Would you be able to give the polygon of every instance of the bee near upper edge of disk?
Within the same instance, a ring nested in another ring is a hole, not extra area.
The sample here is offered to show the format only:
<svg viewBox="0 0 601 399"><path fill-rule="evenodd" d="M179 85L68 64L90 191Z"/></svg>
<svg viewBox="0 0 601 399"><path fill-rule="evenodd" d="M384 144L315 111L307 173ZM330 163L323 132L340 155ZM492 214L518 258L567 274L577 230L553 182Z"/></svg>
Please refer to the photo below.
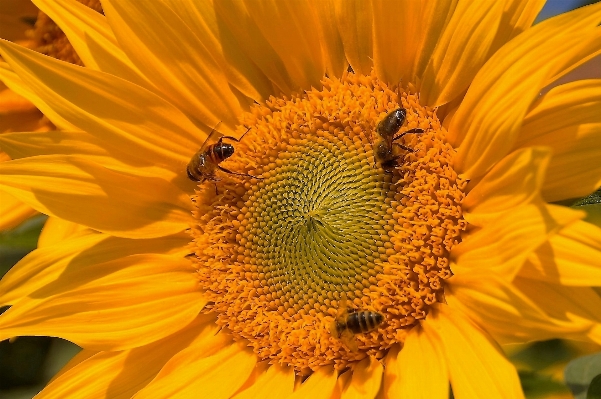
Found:
<svg viewBox="0 0 601 399"><path fill-rule="evenodd" d="M400 107L388 113L383 119L379 121L376 127L376 139L373 144L374 164L381 167L387 173L392 173L394 169L400 166L399 160L403 157L394 153L394 145L398 146L408 152L412 152L415 150L397 142L395 142L407 134L419 134L424 133L424 129L418 128L411 129L397 134L405 122L407 112L405 108Z"/></svg>

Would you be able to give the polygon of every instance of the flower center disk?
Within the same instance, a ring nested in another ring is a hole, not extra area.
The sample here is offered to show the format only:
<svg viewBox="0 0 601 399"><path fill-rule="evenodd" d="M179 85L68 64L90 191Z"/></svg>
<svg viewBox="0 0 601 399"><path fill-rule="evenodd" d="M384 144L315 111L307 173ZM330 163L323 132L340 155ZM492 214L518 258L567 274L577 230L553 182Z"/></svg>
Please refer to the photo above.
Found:
<svg viewBox="0 0 601 399"><path fill-rule="evenodd" d="M264 105L255 107L243 117L243 125L251 128L240 143L234 143L236 153L222 164L229 170L261 177L257 179L223 173L219 177L217 194L212 184L201 184L195 196L197 225L193 229L195 260L201 285L210 301L204 311L217 313L219 323L237 339L246 339L260 357L291 365L301 374L330 363L342 370L369 355L380 359L393 344L403 342L408 331L427 315L430 305L443 299L443 280L451 276L449 254L465 227L460 206L465 185L452 168L454 149L444 141L445 133L433 110L420 106L412 90L390 89L374 76L348 74L340 79L325 79L323 88L287 98L272 98ZM386 115L399 108L406 109L406 118L398 133L417 128L416 133L407 134L391 147L391 167L384 168L374 157L374 147L382 142L377 125ZM361 312L369 312L382 323L340 336L332 326L344 326L345 317Z"/></svg>

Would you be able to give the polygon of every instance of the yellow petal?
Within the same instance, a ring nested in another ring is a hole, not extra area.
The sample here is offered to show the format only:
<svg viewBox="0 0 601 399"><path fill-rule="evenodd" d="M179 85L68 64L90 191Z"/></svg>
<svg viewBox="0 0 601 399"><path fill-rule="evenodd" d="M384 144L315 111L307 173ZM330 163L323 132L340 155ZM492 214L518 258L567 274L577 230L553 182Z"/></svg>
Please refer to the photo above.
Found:
<svg viewBox="0 0 601 399"><path fill-rule="evenodd" d="M601 6L591 5L543 22L521 34L494 54L474 79L462 103L451 121L448 140L452 143L460 146L455 161L455 169L472 179L481 176L510 151L520 130L522 120L540 90L549 78L569 64L572 56L586 49L592 50L596 37L601 31L595 29L601 16Z"/></svg>
<svg viewBox="0 0 601 399"><path fill-rule="evenodd" d="M89 235L100 234L100 233L81 225L77 224L55 217L49 217L46 221L38 239L38 248L42 248L52 246L63 242L68 239L81 237Z"/></svg>
<svg viewBox="0 0 601 399"><path fill-rule="evenodd" d="M188 0L166 0L165 2L188 26L193 28L194 33L199 39L224 72L229 83L246 96L257 102L261 102L268 98L273 92L273 86L267 77L255 63L253 59L246 54L244 48L239 44L231 31L217 12L217 5L211 2Z"/></svg>
<svg viewBox="0 0 601 399"><path fill-rule="evenodd" d="M549 316L541 306L541 302L535 302L502 276L483 271L479 271L468 275L457 275L448 280L449 286L445 292L445 296L450 307L460 310L486 329L498 342L506 344L513 343L522 343L537 340L553 339L557 337L581 339L591 326L590 322L580 320L576 322L564 319L555 319ZM557 306L560 310L558 303L550 302L548 306ZM519 320L519 326L516 326L516 320Z"/></svg>
<svg viewBox="0 0 601 399"><path fill-rule="evenodd" d="M491 49L491 55L502 46L508 42L513 38L525 30L531 27L537 16L547 0L510 0L505 2L505 8L501 22Z"/></svg>
<svg viewBox="0 0 601 399"><path fill-rule="evenodd" d="M9 194L5 192L0 191L0 230L9 230L19 225L27 219L37 214L37 211L30 206Z"/></svg>
<svg viewBox="0 0 601 399"><path fill-rule="evenodd" d="M143 347L122 351L93 353L87 350L80 352L78 361L67 365L37 397L39 399L56 399L76 397L95 398L130 398L151 381L172 357L190 345L200 348L197 343L203 343L205 350L208 343L219 347L225 340L214 337L218 329L211 317L201 316L178 332ZM204 352L206 357L212 353L210 349Z"/></svg>
<svg viewBox="0 0 601 399"><path fill-rule="evenodd" d="M287 399L302 399L306 398L319 399L326 399L332 397L337 388L337 373L331 366L323 366L316 371L315 371L297 388L295 392L290 395L285 397Z"/></svg>
<svg viewBox="0 0 601 399"><path fill-rule="evenodd" d="M335 9L335 0L326 0L314 3L320 37L320 42L322 45L322 57L325 63L327 76L332 77L340 77L346 70L348 66L348 62L345 56L342 40L337 27Z"/></svg>
<svg viewBox="0 0 601 399"><path fill-rule="evenodd" d="M491 399L524 398L517 372L514 367L504 355L502 350L487 333L461 312L449 306L442 305L439 312L435 312L429 316L424 324L434 323L426 328L431 328L438 332L442 340L443 348L447 361L453 393L456 398L484 398Z"/></svg>
<svg viewBox="0 0 601 399"><path fill-rule="evenodd" d="M156 92L150 80L146 79L120 48L108 23L105 16L76 0L59 0L55 1L43 0L33 0L40 10L49 16L60 28L64 32L70 43L86 67L112 74Z"/></svg>
<svg viewBox="0 0 601 399"><path fill-rule="evenodd" d="M451 101L467 89L476 74L488 58L490 49L503 14L503 2L460 2L438 43L427 66L423 76L420 94L420 99L424 104L435 107Z"/></svg>
<svg viewBox="0 0 601 399"><path fill-rule="evenodd" d="M353 399L374 398L380 389L382 381L383 367L381 363L374 358L369 357L356 364L353 369L350 381L343 390L341 395L341 399Z"/></svg>
<svg viewBox="0 0 601 399"><path fill-rule="evenodd" d="M248 388L232 397L235 399L245 399L266 398L270 397L277 398L283 398L293 393L295 377L293 369L291 367L274 364L269 367L266 372L259 375L255 383Z"/></svg>
<svg viewBox="0 0 601 399"><path fill-rule="evenodd" d="M424 323L424 328L416 327L411 330L400 352L396 349L388 353L385 372L386 398L437 399L445 399L449 397L449 383L448 372L440 337L435 329L431 328L428 323ZM429 381L425 385L424 381Z"/></svg>
<svg viewBox="0 0 601 399"><path fill-rule="evenodd" d="M526 205L539 199L547 166L551 157L551 151L544 147L530 147L515 151L504 158L491 169L475 186L463 200L464 216L469 223L478 226L482 226L500 216L500 214L518 206Z"/></svg>
<svg viewBox="0 0 601 399"><path fill-rule="evenodd" d="M259 2L251 0L245 2L247 11L263 35L280 58L293 82L295 88L309 89L313 87L320 87L320 82L325 73L325 63L322 55L317 14L311 3L294 1L290 2L274 0L266 0Z"/></svg>
<svg viewBox="0 0 601 399"><path fill-rule="evenodd" d="M579 334L572 334L571 339L585 340L590 330L599 329L601 325L601 298L593 288L587 287L570 287L557 284L551 284L535 280L517 277L513 283L518 289L544 311L546 315L556 323L564 323L569 325L564 332L556 335L555 337L569 336L573 332L584 331ZM596 336L598 344L601 336Z"/></svg>
<svg viewBox="0 0 601 399"><path fill-rule="evenodd" d="M494 271L505 276L510 280L519 270L532 252L563 227L584 217L585 213L558 206L546 205L538 202L517 208L507 212L470 235L462 242L454 247L451 254L456 263L452 268L454 274L469 274L477 270L485 270Z"/></svg>
<svg viewBox="0 0 601 399"><path fill-rule="evenodd" d="M403 79L407 81L413 74L412 68L416 62L417 48L420 38L422 3L418 1L402 2L393 2L375 1L372 3L373 13L374 67L379 78L386 82L396 83Z"/></svg>
<svg viewBox="0 0 601 399"><path fill-rule="evenodd" d="M240 344L231 343L210 356L206 356L203 349L192 345L175 356L169 361L153 381L135 395L135 399L196 398L227 399L243 384L250 374L256 362L256 355L249 349L245 348Z"/></svg>
<svg viewBox="0 0 601 399"><path fill-rule="evenodd" d="M223 0L212 3L218 15L219 20L229 31L235 39L235 45L239 46L257 66L268 79L270 79L274 86L273 92L282 92L287 94L296 89L282 61L276 52L271 46L249 14L244 3L240 1L228 0Z"/></svg>
<svg viewBox="0 0 601 399"><path fill-rule="evenodd" d="M547 243L539 248L529 256L525 265L519 272L520 276L551 283L572 286L601 286L601 228L583 221L577 221L563 229L557 234L551 237Z"/></svg>
<svg viewBox="0 0 601 399"><path fill-rule="evenodd" d="M118 236L134 238L145 238L165 236L185 230L191 221L190 204L187 194L172 184L160 178L144 176L136 176L125 173L113 171L83 158L64 156L39 156L0 163L0 188L43 213L61 218Z"/></svg>
<svg viewBox="0 0 601 399"><path fill-rule="evenodd" d="M206 137L206 133L202 132L175 107L147 90L112 75L77 66L48 57L5 41L0 41L0 51L11 67L32 90L61 117L76 127L70 130L83 130L128 151L137 153L140 158L154 159L155 164L169 166L171 170L183 170L192 155Z"/></svg>
<svg viewBox="0 0 601 399"><path fill-rule="evenodd" d="M601 79L572 82L556 87L541 97L536 103L526 117L517 145L523 147L541 145L547 145L553 149L553 157L549 166L547 178L543 190L543 196L549 201L555 201L587 195L601 185L601 165L597 161L601 156L601 115L598 111L601 107Z"/></svg>
<svg viewBox="0 0 601 399"><path fill-rule="evenodd" d="M76 269L83 269L90 266L113 261L136 254L167 254L183 257L187 251L185 246L189 240L185 235L172 236L155 239L139 239L135 240L125 239L109 236L99 233L80 234L67 239L43 246L28 254L9 270L0 282L0 304L15 304L19 299L27 297L47 286L52 286L67 270ZM51 227L55 218L49 218Z"/></svg>
<svg viewBox="0 0 601 399"><path fill-rule="evenodd" d="M154 159L141 159L135 151L126 151L110 142L81 131L57 131L39 132L11 133L0 135L0 146L14 159L43 155L60 154L83 157L87 160L103 166L111 170L131 175L152 177L172 182L179 190L191 193L196 185L189 180L183 170L176 173L154 163Z"/></svg>
<svg viewBox="0 0 601 399"><path fill-rule="evenodd" d="M369 75L373 65L373 14L371 2L360 0L335 0L334 5L337 25L339 30L345 54L347 59L355 73Z"/></svg>
<svg viewBox="0 0 601 399"><path fill-rule="evenodd" d="M75 126L68 122L56 112L24 83L22 79L4 62L0 62L0 80L14 92L31 102L37 108L58 128L66 130L78 130Z"/></svg>
<svg viewBox="0 0 601 399"><path fill-rule="evenodd" d="M183 258L166 255L140 254L75 269L67 268L58 279L46 285L14 305L0 316L0 340L23 335L40 335L61 337L88 349L99 350L119 350L142 346L162 338L182 328L193 320L206 303L200 290L190 262ZM94 261L88 257L88 263Z"/></svg>
<svg viewBox="0 0 601 399"><path fill-rule="evenodd" d="M232 132L242 111L240 104L231 90L221 67L213 58L191 28L163 2L118 1L106 0L102 4L109 23L119 43L124 51L142 72L169 100L192 117L211 127L216 126L221 120L223 129L228 129ZM156 30L157 25L162 28Z"/></svg>

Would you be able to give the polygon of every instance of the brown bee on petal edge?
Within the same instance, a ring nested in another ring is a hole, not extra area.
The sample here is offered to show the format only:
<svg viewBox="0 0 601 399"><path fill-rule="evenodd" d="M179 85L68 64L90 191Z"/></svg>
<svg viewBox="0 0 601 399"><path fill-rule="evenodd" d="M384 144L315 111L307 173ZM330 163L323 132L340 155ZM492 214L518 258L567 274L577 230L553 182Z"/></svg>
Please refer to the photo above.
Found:
<svg viewBox="0 0 601 399"><path fill-rule="evenodd" d="M219 165L222 162L234 154L234 145L222 141L228 139L240 142L244 136L250 129L250 127L239 139L229 136L221 136L215 144L208 145L209 140L217 130L213 129L199 150L193 156L187 166L187 174L190 179L201 183L208 180L214 182L217 194L217 187L216 182L220 180L215 173L217 169L223 172L234 175L242 176L259 179L263 179L249 174L234 172L229 170Z"/></svg>
<svg viewBox="0 0 601 399"><path fill-rule="evenodd" d="M340 339L351 351L358 352L358 346L354 337L357 334L363 334L375 330L384 320L384 316L377 312L365 310L348 309L344 304L338 315L330 325L330 332L336 339Z"/></svg>
<svg viewBox="0 0 601 399"><path fill-rule="evenodd" d="M396 145L409 152L413 152L414 150L402 144L395 142L407 134L416 133L414 134L424 133L424 129L417 128L406 131L395 136L405 121L407 111L403 108L398 108L386 115L378 124L376 128L376 132L378 136L377 140L374 144L374 163L380 166L387 173L392 173L394 168L398 167L400 155L395 155L393 151L393 145Z"/></svg>

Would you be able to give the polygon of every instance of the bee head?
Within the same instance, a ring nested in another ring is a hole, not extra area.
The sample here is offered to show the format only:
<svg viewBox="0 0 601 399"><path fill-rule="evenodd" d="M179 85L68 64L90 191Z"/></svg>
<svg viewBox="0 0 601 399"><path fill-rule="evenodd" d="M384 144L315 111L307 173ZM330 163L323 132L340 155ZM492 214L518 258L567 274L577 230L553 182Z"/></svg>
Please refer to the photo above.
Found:
<svg viewBox="0 0 601 399"><path fill-rule="evenodd" d="M234 148L233 145L226 143L219 143L216 147L214 151L216 152L221 160L224 160L232 156L234 152Z"/></svg>
<svg viewBox="0 0 601 399"><path fill-rule="evenodd" d="M399 130L403 124L405 120L406 116L406 110L403 108L399 108L386 115L386 117L378 123L377 130L381 137L388 138L392 138Z"/></svg>

